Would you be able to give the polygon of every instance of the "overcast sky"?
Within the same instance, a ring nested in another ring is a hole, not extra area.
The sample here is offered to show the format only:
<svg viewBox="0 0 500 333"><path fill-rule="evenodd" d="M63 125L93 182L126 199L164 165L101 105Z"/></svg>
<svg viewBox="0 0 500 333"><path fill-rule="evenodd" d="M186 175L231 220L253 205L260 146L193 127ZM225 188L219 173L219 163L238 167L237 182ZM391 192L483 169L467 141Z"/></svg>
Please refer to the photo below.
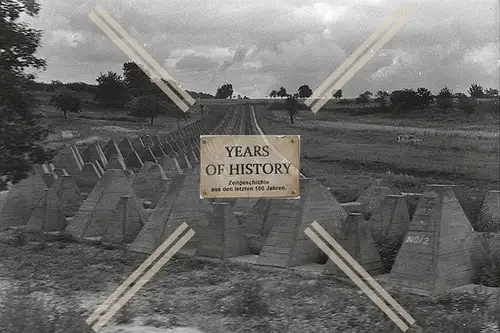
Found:
<svg viewBox="0 0 500 333"><path fill-rule="evenodd" d="M295 92L300 85L307 84L314 90L388 18L403 1L341 0L320 2L288 0L146 0L142 1L120 0L93 1L87 0L41 0L42 10L37 18L27 21L35 27L44 30L43 44L38 53L49 61L47 70L38 75L41 81L60 80L64 82L84 81L93 84L99 73L113 70L121 73L122 64L130 59L86 16L99 3L186 89L214 94L217 87L226 82L232 83L236 93L253 97L267 95L269 91L283 86L290 92ZM499 0L455 0L406 1L414 10L410 20L344 87L344 96L355 96L365 90L390 90L424 86L435 92L446 85L458 92L465 91L471 83L499 88Z"/></svg>

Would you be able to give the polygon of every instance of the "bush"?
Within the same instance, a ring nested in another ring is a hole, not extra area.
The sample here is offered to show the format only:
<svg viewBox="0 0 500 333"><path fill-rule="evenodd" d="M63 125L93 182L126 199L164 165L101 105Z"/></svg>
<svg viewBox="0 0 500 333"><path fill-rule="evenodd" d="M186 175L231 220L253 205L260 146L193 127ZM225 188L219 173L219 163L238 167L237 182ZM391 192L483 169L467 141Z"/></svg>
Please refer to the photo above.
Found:
<svg viewBox="0 0 500 333"><path fill-rule="evenodd" d="M21 288L9 288L4 294L0 293L0 331L3 333L72 333L90 333L94 331L84 322L81 311L79 309L68 307L68 303L64 305L64 311L54 305L50 304L41 298L31 295L29 288L23 287Z"/></svg>
<svg viewBox="0 0 500 333"><path fill-rule="evenodd" d="M255 282L245 284L241 283L237 284L235 288L238 292L232 306L234 313L239 316L260 316L269 314L269 309L268 305L265 300L262 296L262 287L259 283Z"/></svg>
<svg viewBox="0 0 500 333"><path fill-rule="evenodd" d="M479 246L473 253L473 271L474 269L473 283L485 285L491 287L500 287L500 242L497 236L495 240L495 233L478 233L479 241Z"/></svg>
<svg viewBox="0 0 500 333"><path fill-rule="evenodd" d="M390 272L391 270L397 255L400 249L404 239L404 235L399 236L401 237L388 236L378 233L373 233L373 238L377 249L380 255L382 263L386 272Z"/></svg>

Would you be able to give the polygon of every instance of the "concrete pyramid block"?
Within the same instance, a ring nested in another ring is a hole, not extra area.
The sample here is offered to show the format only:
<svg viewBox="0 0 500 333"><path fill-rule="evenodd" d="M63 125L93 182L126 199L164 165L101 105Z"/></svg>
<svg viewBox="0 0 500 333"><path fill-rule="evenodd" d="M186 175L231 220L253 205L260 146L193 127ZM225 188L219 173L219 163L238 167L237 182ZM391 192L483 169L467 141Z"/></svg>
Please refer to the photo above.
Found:
<svg viewBox="0 0 500 333"><path fill-rule="evenodd" d="M95 165L91 163L85 163L83 168L79 175L75 176L75 178L78 188L80 188L83 193L90 193L95 186L101 178L101 175Z"/></svg>
<svg viewBox="0 0 500 333"><path fill-rule="evenodd" d="M146 173L139 173L135 175L134 180L132 186L135 194L140 198L147 201L151 202L153 207L155 207L160 199L163 193L167 188L171 180L165 176L165 178L157 178L154 174Z"/></svg>
<svg viewBox="0 0 500 333"><path fill-rule="evenodd" d="M67 175L58 179L53 186L54 191L56 194L58 199L61 204L63 214L68 217L74 215L79 209L83 202L83 197L80 193L77 183L74 177Z"/></svg>
<svg viewBox="0 0 500 333"><path fill-rule="evenodd" d="M46 184L48 188L52 187L52 186L54 183L58 178L57 174L54 172L49 172L47 173L43 173L42 177Z"/></svg>
<svg viewBox="0 0 500 333"><path fill-rule="evenodd" d="M54 171L54 172L58 177L59 178L66 175L69 175L67 171L65 169L57 168Z"/></svg>
<svg viewBox="0 0 500 333"><path fill-rule="evenodd" d="M25 226L30 218L34 208L38 202L45 194L45 190L47 187L43 179L38 173L34 172L27 177L11 187L7 194L1 211L0 212L0 228L9 227L18 227Z"/></svg>
<svg viewBox="0 0 500 333"><path fill-rule="evenodd" d="M248 214L253 208L256 204L258 202L259 198L238 198L235 203L233 211L235 212Z"/></svg>
<svg viewBox="0 0 500 333"><path fill-rule="evenodd" d="M342 203L340 204L345 211L349 214L350 213L362 213L365 211L366 205L360 202L350 202L346 203Z"/></svg>
<svg viewBox="0 0 500 333"><path fill-rule="evenodd" d="M483 226L488 230L492 232L496 232L500 231L500 191L496 190L488 192L485 197L480 209L479 218L479 223Z"/></svg>
<svg viewBox="0 0 500 333"><path fill-rule="evenodd" d="M108 161L114 155L118 155L122 160L124 159L120 149L118 146L118 144L114 139L110 139L104 147L103 149L104 155Z"/></svg>
<svg viewBox="0 0 500 333"><path fill-rule="evenodd" d="M146 149L150 148L148 149L155 147L154 142L151 137L152 136L146 135L140 137Z"/></svg>
<svg viewBox="0 0 500 333"><path fill-rule="evenodd" d="M177 160L183 171L188 171L192 169L192 167L186 155L181 155Z"/></svg>
<svg viewBox="0 0 500 333"><path fill-rule="evenodd" d="M372 236L369 223L363 218L363 214L359 213L350 213L345 221L344 221L341 234L335 237L340 246L366 271L371 275L378 275L384 273L384 268L379 254ZM330 259L328 259L325 265L324 270L325 274L329 274L346 277L343 271Z"/></svg>
<svg viewBox="0 0 500 333"><path fill-rule="evenodd" d="M268 199L259 198L256 203L248 213L243 216L239 215L239 219L243 224L245 232L245 238L252 254L258 255L261 251L264 242L268 237L273 225L272 220L268 217L269 209L271 201Z"/></svg>
<svg viewBox="0 0 500 333"><path fill-rule="evenodd" d="M258 264L282 267L291 267L320 261L323 253L312 240L303 232L313 221L317 221L330 235L338 235L341 231L342 223L347 215L341 206L327 188L320 185L316 179L305 178L300 181L300 199L272 199L269 209L267 218L271 221L272 225L269 235L265 240L260 254L257 260Z"/></svg>
<svg viewBox="0 0 500 333"><path fill-rule="evenodd" d="M206 211L210 209L210 203L206 200L200 199L199 190L199 168L195 169L187 174L182 187L176 199L161 239L165 240L170 235L184 222L188 224L196 233L188 242L184 247L197 247L199 240L201 230L207 223L205 216Z"/></svg>
<svg viewBox="0 0 500 333"><path fill-rule="evenodd" d="M145 162L150 161L148 162L158 163L158 162L152 151L148 147L141 156L142 161Z"/></svg>
<svg viewBox="0 0 500 333"><path fill-rule="evenodd" d="M54 164L52 163L50 163L48 164L49 172L54 172L55 168Z"/></svg>
<svg viewBox="0 0 500 333"><path fill-rule="evenodd" d="M183 171L177 160L174 158L170 158L166 156L164 156L159 160L158 164L162 166L163 170L167 173L182 173Z"/></svg>
<svg viewBox="0 0 500 333"><path fill-rule="evenodd" d="M114 154L109 160L107 165L106 167L107 171L109 169L116 169L127 170L126 165L120 155L116 154Z"/></svg>
<svg viewBox="0 0 500 333"><path fill-rule="evenodd" d="M166 240L161 237L179 193L183 186L185 179L185 174L178 174L171 176L172 181L162 195L158 203L155 207L151 215L130 247L130 251L141 253L151 254L160 244Z"/></svg>
<svg viewBox="0 0 500 333"><path fill-rule="evenodd" d="M144 143L140 137L137 137L132 140L132 144L134 151L135 151L139 154L137 155L142 155L144 152L146 148Z"/></svg>
<svg viewBox="0 0 500 333"><path fill-rule="evenodd" d="M80 152L77 147L77 146L73 144L73 145L70 146L74 153L77 158L78 161L80 165L80 168L83 168L84 162Z"/></svg>
<svg viewBox="0 0 500 333"><path fill-rule="evenodd" d="M102 242L119 244L130 243L136 238L146 221L146 213L139 199L133 195L126 195L121 197L112 215L109 220L107 227L102 239Z"/></svg>
<svg viewBox="0 0 500 333"><path fill-rule="evenodd" d="M146 174L147 174L153 165L155 163L148 161L147 160L139 171L139 173Z"/></svg>
<svg viewBox="0 0 500 333"><path fill-rule="evenodd" d="M396 238L398 238L405 235L409 228L410 222L409 212L406 199L403 195L387 195L384 199L380 207L369 219L369 224L374 235L381 235Z"/></svg>
<svg viewBox="0 0 500 333"><path fill-rule="evenodd" d="M197 256L220 258L230 258L245 255L250 253L249 247L247 246L244 235L244 230L239 224L232 210L231 204L227 202L215 202L211 204L211 209L206 212L206 218L208 222L207 226L201 229L200 243L196 253Z"/></svg>
<svg viewBox="0 0 500 333"><path fill-rule="evenodd" d="M151 150L156 159L158 160L163 157L167 155L166 154L163 150L161 146L154 146Z"/></svg>
<svg viewBox="0 0 500 333"><path fill-rule="evenodd" d="M78 157L70 146L66 146L53 158L53 163L56 168L63 169L67 170L68 173L73 174L77 174L81 171L81 167L80 162Z"/></svg>
<svg viewBox="0 0 500 333"><path fill-rule="evenodd" d="M142 160L136 151L132 151L127 157L125 161L126 165L131 169L134 170L138 170L143 167L143 162Z"/></svg>
<svg viewBox="0 0 500 333"><path fill-rule="evenodd" d="M82 156L83 160L85 163L94 161L98 161L100 165L103 169L106 167L107 161L101 148L99 144L100 143L94 142L96 143L89 144L85 149L83 152Z"/></svg>
<svg viewBox="0 0 500 333"><path fill-rule="evenodd" d="M173 152L174 150L172 146L171 146L169 142L166 142L162 144L162 148L166 156L167 156Z"/></svg>
<svg viewBox="0 0 500 333"><path fill-rule="evenodd" d="M386 195L395 194L390 188L386 187L375 186L371 186L356 200L364 205L364 212L369 214L373 214L377 210L379 209Z"/></svg>
<svg viewBox="0 0 500 333"><path fill-rule="evenodd" d="M124 158L128 157L134 150L132 143L130 139L131 138L126 137L119 142L118 147L121 153Z"/></svg>
<svg viewBox="0 0 500 333"><path fill-rule="evenodd" d="M101 164L96 160L94 160L93 159L92 164L94 164L100 175L102 177L103 174L104 176L104 171L105 171Z"/></svg>
<svg viewBox="0 0 500 333"><path fill-rule="evenodd" d="M28 231L36 231L40 232L45 231L50 232L63 231L67 223L62 211L61 205L53 189L45 189L43 197L37 202L26 225L25 229Z"/></svg>
<svg viewBox="0 0 500 333"><path fill-rule="evenodd" d="M155 135L151 135L151 139L154 145L154 147L161 147L162 145L162 141L159 135L157 134L153 134Z"/></svg>
<svg viewBox="0 0 500 333"><path fill-rule="evenodd" d="M121 197L125 195L130 195L133 193L132 186L132 178L125 171L117 169L108 169L105 173L87 199L75 215L65 230L76 238L95 237L102 237L106 229L108 221L111 217Z"/></svg>
<svg viewBox="0 0 500 333"><path fill-rule="evenodd" d="M459 286L470 283L472 276L472 262L471 255L474 248L474 231L454 193L454 186L446 185L428 185L425 190L420 200L408 231L390 273L389 283L397 286L406 292L424 295L437 295Z"/></svg>

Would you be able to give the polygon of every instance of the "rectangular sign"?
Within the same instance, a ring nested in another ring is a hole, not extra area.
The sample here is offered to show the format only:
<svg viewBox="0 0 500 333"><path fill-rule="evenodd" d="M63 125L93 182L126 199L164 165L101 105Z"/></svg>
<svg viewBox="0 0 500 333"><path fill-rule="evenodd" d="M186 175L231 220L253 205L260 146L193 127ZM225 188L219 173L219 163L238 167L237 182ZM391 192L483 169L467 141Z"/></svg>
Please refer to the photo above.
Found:
<svg viewBox="0 0 500 333"><path fill-rule="evenodd" d="M299 189L300 136L285 135L281 136L263 135L205 135L200 137L200 197L208 199L219 198L247 198L251 197L276 198L295 198L300 196Z"/></svg>

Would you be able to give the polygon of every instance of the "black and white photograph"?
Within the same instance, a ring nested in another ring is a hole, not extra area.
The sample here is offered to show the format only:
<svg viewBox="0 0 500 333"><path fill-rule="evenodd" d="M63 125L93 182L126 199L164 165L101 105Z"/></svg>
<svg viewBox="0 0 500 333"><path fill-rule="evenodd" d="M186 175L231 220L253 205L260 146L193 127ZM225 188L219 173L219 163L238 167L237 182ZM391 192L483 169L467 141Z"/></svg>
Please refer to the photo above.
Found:
<svg viewBox="0 0 500 333"><path fill-rule="evenodd" d="M338 1L259 0L0 0L0 333L500 333L500 2L496 0L366 0Z"/></svg>

